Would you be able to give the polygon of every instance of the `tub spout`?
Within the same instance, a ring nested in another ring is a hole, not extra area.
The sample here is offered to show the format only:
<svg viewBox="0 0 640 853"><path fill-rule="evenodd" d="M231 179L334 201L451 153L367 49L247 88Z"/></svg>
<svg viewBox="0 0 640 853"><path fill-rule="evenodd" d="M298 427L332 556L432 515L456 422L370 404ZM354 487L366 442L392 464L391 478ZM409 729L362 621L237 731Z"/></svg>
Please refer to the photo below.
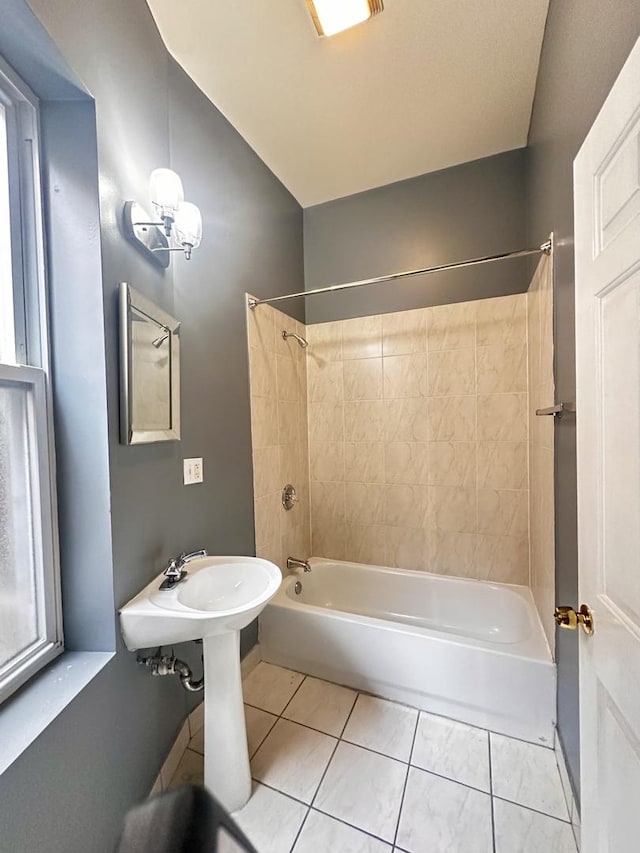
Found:
<svg viewBox="0 0 640 853"><path fill-rule="evenodd" d="M301 560L293 557L288 557L286 563L287 570L292 573L297 569L302 569L306 572L311 572L311 567L308 561Z"/></svg>

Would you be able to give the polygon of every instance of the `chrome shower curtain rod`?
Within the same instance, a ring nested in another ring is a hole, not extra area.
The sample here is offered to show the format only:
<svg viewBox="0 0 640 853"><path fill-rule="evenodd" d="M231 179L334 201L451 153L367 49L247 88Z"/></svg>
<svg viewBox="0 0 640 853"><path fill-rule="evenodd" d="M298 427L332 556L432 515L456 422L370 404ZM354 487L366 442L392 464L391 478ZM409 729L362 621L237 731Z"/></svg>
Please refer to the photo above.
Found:
<svg viewBox="0 0 640 853"><path fill-rule="evenodd" d="M509 258L523 257L542 253L550 256L553 246L553 241L551 237L536 248L526 249L500 254L482 257L426 268L404 271L358 281L328 286L300 292L263 299L248 298L248 307L253 310L260 304L269 304L285 300L341 291L415 276L429 274L447 270L451 270L488 263Z"/></svg>

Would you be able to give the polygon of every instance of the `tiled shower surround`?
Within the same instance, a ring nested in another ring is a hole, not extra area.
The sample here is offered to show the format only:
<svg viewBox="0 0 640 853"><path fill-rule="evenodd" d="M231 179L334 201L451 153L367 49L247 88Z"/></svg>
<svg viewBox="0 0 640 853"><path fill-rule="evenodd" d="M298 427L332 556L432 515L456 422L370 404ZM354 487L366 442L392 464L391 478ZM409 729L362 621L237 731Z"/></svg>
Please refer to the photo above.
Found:
<svg viewBox="0 0 640 853"><path fill-rule="evenodd" d="M296 550L288 547L290 530L299 528L297 553L511 583L529 584L529 373L535 377L538 397L541 373L532 373L527 360L527 294L305 326L266 305L249 314L257 552L283 558ZM295 483L302 499L290 515L282 511L278 495L286 481ZM295 328L310 342L306 351L280 337L282 328ZM286 478L275 462L275 444L280 444L280 465L287 465L288 448L296 448L289 469L298 479ZM311 548L303 549L303 533L310 521ZM283 389L292 387L291 365L296 365L296 392ZM305 463L307 420L308 424L308 475ZM530 452L541 470L539 452ZM543 552L533 549L537 566ZM286 519L297 512L296 525ZM538 336L537 359L542 358Z"/></svg>

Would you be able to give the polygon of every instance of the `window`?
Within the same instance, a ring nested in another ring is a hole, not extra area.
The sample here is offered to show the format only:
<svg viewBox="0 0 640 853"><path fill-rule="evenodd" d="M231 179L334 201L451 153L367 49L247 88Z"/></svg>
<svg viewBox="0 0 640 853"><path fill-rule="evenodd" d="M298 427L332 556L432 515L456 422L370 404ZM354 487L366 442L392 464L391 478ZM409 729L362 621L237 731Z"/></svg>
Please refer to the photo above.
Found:
<svg viewBox="0 0 640 853"><path fill-rule="evenodd" d="M35 672L62 651L62 644L53 466L53 446L41 204L40 196L37 99L7 67L0 63L0 702Z"/></svg>

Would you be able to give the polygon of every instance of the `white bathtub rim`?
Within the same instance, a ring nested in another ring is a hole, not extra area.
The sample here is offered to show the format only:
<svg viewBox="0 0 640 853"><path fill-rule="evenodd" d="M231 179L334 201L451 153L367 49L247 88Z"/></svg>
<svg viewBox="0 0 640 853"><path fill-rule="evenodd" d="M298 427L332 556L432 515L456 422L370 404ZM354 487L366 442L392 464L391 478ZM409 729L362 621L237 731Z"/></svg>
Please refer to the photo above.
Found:
<svg viewBox="0 0 640 853"><path fill-rule="evenodd" d="M490 653L553 665L553 661L532 594L528 587L514 584L500 584L495 582L445 576L425 572L355 563L322 558L311 558L309 561L312 569L316 566L340 564L352 565L365 571L372 570L414 577L418 575L426 575L439 581L468 583L489 585L493 588L500 589L505 587L525 599L531 617L535 620L533 635L526 640L509 644L499 644L473 637L395 621L391 619L324 607L297 601L287 594L287 590L298 580L304 580L293 575L285 578L279 590L266 607L271 608L281 608L306 613L322 614L328 618L355 624L371 624L408 635L418 637L427 636L440 643L451 643L461 646L471 646L484 649Z"/></svg>

